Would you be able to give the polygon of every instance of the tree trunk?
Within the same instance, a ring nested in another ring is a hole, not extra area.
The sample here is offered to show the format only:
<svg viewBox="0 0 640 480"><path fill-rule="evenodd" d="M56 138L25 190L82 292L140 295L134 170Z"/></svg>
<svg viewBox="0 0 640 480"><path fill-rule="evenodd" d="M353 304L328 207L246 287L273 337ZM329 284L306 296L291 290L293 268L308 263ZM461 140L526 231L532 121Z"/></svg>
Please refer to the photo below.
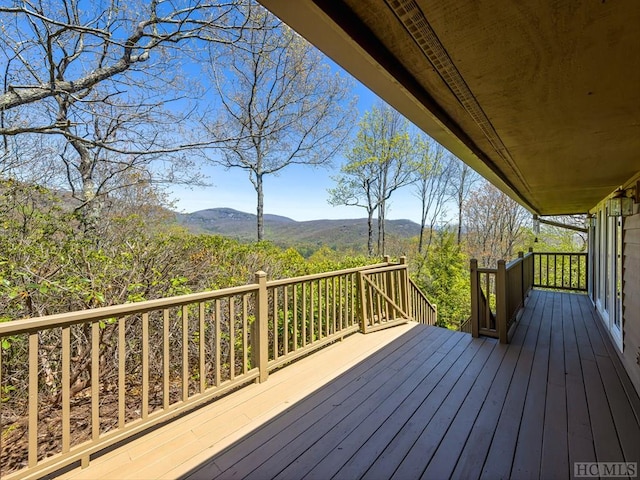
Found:
<svg viewBox="0 0 640 480"><path fill-rule="evenodd" d="M95 163L92 158L90 150L80 141L74 140L70 142L80 157L79 169L82 185L81 201L84 202L79 211L81 224L85 233L92 232L96 232L100 219L100 201L96 196L96 186L93 178L93 174Z"/></svg>
<svg viewBox="0 0 640 480"><path fill-rule="evenodd" d="M379 221L380 242L381 246L380 250L379 255L384 256L386 253L386 227L385 220L386 222L385 213L385 203L383 203L380 208Z"/></svg>
<svg viewBox="0 0 640 480"><path fill-rule="evenodd" d="M263 178L262 174L257 174L256 177L256 184L255 184L257 196L257 240L261 242L264 238L264 221L263 217L264 213L264 201L263 182Z"/></svg>
<svg viewBox="0 0 640 480"><path fill-rule="evenodd" d="M383 255L382 247L383 225L383 213L382 208L379 204L378 208L377 237L377 256Z"/></svg>
<svg viewBox="0 0 640 480"><path fill-rule="evenodd" d="M463 206L465 191L465 183L467 175L466 172L465 167L463 167L463 171L461 177L461 182L458 188L458 218L457 239L457 243L459 246L461 242L462 222L463 210Z"/></svg>
<svg viewBox="0 0 640 480"><path fill-rule="evenodd" d="M424 229L425 231L427 213L426 208L425 188L422 186L421 195L421 219L420 232L418 249L418 253L422 253L423 249L424 239Z"/></svg>
<svg viewBox="0 0 640 480"><path fill-rule="evenodd" d="M372 209L368 209L368 218L367 222L368 228L368 240L367 244L368 254L371 258L373 255L373 215L374 211Z"/></svg>

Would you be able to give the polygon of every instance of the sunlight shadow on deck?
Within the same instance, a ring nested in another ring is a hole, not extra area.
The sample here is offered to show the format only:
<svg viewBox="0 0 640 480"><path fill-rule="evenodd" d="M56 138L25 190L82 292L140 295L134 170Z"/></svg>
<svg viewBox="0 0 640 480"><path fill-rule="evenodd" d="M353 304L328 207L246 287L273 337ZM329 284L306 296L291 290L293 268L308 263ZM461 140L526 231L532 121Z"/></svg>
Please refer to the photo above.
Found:
<svg viewBox="0 0 640 480"><path fill-rule="evenodd" d="M87 479L107 479L176 478L246 435L350 369L389 344L392 350L395 344L403 346L407 337L411 339L416 323L409 323L366 335L357 333L350 336L271 374L268 380L261 384L251 384L223 398L219 399L97 458L93 459L87 468L74 470L63 474L60 478L79 480Z"/></svg>
<svg viewBox="0 0 640 480"><path fill-rule="evenodd" d="M534 290L508 346L489 338L474 339L468 334L415 324L396 327L367 335L355 334L271 375L267 382L246 387L91 462L89 467L62 477L76 480L105 478L263 479L450 478L568 478L575 462L640 462L640 402L587 296Z"/></svg>
<svg viewBox="0 0 640 480"><path fill-rule="evenodd" d="M261 479L450 478L567 478L572 474L574 462L640 462L640 424L638 420L638 397L625 376L586 296L534 290L510 345L502 345L492 338L472 339L470 335L422 325L379 351L220 452L210 455L181 479Z"/></svg>
<svg viewBox="0 0 640 480"><path fill-rule="evenodd" d="M402 436L395 438L399 431L412 430L412 424L419 426L434 412L450 392L456 378L462 378L471 359L478 355L485 359L496 345L496 341L480 339L473 340L470 335L434 327L417 326L410 332L377 352L226 449L195 468L182 478L301 478L306 474L318 478L328 478L339 472L341 477L350 478L357 472L364 473L379 457L388 444L400 447L399 452L406 453L408 446ZM384 460L372 470L377 478L393 463ZM417 418L423 419L422 423L415 423Z"/></svg>

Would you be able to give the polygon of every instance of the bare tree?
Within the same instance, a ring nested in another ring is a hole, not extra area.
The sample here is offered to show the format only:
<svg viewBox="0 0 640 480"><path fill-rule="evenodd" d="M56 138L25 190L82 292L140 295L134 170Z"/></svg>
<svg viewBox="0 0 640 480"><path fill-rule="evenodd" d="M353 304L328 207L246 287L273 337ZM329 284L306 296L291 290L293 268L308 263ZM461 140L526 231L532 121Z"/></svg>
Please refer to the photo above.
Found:
<svg viewBox="0 0 640 480"><path fill-rule="evenodd" d="M22 144L37 135L50 137L49 143L59 151L54 157L41 155L39 161L58 167L50 179L70 190L79 203L78 211L86 229L93 229L100 215L100 199L115 189L130 186L124 179L142 178L146 181L174 181L182 177L178 172L194 171L178 153L193 146L183 144L175 126L187 122L187 116L171 105L172 101L181 100L179 69L175 68L190 48L207 41L227 43L237 40L244 26L235 1L207 1L185 0L170 2L159 0L132 2L124 6L113 0L86 8L75 0L44 2L23 0L10 7L0 6L0 20L4 34L0 40L0 55L4 58L3 92L0 96L0 130L5 146Z"/></svg>
<svg viewBox="0 0 640 480"><path fill-rule="evenodd" d="M140 91L137 95L129 95L131 103L126 103L96 87L92 93L95 102L78 104L72 96L55 97L59 105L58 115L61 120L57 132L65 141L56 158L59 174L55 178L62 187L71 191L72 197L79 201L77 209L83 225L87 230L96 228L107 196L117 190L129 188L133 182L154 185L161 183L198 183L197 171L179 147L173 147L172 125L185 117L173 115L164 108L164 100L157 93Z"/></svg>
<svg viewBox="0 0 640 480"><path fill-rule="evenodd" d="M525 209L505 194L486 181L481 187L473 191L464 206L466 222L467 240L467 247L470 257L478 259L481 264L486 267L494 267L498 259L510 260L514 255L515 247L523 238L525 231L525 226L531 217Z"/></svg>
<svg viewBox="0 0 640 480"><path fill-rule="evenodd" d="M264 239L264 176L277 174L288 166L297 164L311 166L326 165L341 148L349 133L354 111L351 93L351 83L337 73L333 73L321 53L263 8L250 3L243 10L248 28L243 38L224 48L212 49L210 65L215 86L220 98L220 115L215 123L207 125L212 138L223 139L221 155L212 160L227 168L239 168L247 172L257 196L257 240Z"/></svg>
<svg viewBox="0 0 640 480"><path fill-rule="evenodd" d="M48 2L33 0L23 0L0 6L0 20L3 34L0 41L0 49L4 65L4 90L0 96L0 113L62 95L72 95L82 99L94 88L109 78L125 86L128 82L143 83L156 75L171 72L157 67L176 53L176 45L182 42L199 39L218 42L233 42L239 35L235 0L208 1L196 0L153 0L123 3L115 0L85 6L76 0L60 0ZM0 133L4 134L22 130L41 131L50 128L51 124L3 125Z"/></svg>
<svg viewBox="0 0 640 480"><path fill-rule="evenodd" d="M474 186L481 178L472 168L462 161L458 160L453 163L450 185L453 200L455 201L457 209L457 243L461 244L462 233L464 205L468 198L470 193Z"/></svg>
<svg viewBox="0 0 640 480"><path fill-rule="evenodd" d="M437 223L442 217L445 211L446 204L450 197L449 188L451 180L453 163L453 157L447 154L443 147L421 135L413 141L416 148L416 165L414 170L415 182L415 194L420 199L421 207L421 226L418 249L421 254L426 247L427 252L431 245ZM427 235L425 240L425 231Z"/></svg>
<svg viewBox="0 0 640 480"><path fill-rule="evenodd" d="M373 214L378 212L378 254L385 254L385 219L388 201L396 190L413 182L412 171L413 148L408 133L408 122L389 106L381 104L373 107L371 111L365 113L359 124L359 128L354 147L346 154L347 162L341 169L341 174L336 179L337 187L329 190L331 203L337 205L358 206L366 209L368 216L368 253L373 256Z"/></svg>

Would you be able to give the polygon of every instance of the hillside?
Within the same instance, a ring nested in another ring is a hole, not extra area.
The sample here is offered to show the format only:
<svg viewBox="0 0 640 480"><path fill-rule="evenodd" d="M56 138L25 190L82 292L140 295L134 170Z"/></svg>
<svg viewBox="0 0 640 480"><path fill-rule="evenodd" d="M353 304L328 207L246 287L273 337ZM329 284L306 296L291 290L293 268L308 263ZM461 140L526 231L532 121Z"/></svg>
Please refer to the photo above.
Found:
<svg viewBox="0 0 640 480"><path fill-rule="evenodd" d="M360 249L366 245L367 239L367 222L365 218L357 219L298 221L282 216L265 214L264 218L266 239L283 246L306 245L317 247L325 245L335 249L355 248ZM179 214L178 222L196 232L204 232L222 235L246 241L256 240L256 215L238 211L228 208L214 208L199 211L188 214ZM387 237L410 238L419 235L420 229L419 225L409 220L387 220ZM373 229L377 229L376 221Z"/></svg>

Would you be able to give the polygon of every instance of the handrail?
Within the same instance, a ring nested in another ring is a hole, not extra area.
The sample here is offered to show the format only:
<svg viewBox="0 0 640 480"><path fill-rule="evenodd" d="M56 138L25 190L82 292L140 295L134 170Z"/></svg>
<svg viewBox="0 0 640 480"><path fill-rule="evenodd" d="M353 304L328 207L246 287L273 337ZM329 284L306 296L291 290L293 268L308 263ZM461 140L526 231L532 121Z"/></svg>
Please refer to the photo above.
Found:
<svg viewBox="0 0 640 480"><path fill-rule="evenodd" d="M56 314L38 317L19 319L13 321L0 323L0 337L19 334L47 328L69 326L88 321L103 320L115 317L181 306L199 302L203 302L256 291L258 287L256 283L237 287L233 287L212 291L208 291L144 301L96 308L60 314Z"/></svg>
<svg viewBox="0 0 640 480"><path fill-rule="evenodd" d="M7 472L8 449L18 448L4 438L0 445L0 476L5 479L42 477L79 460L84 465L94 453L248 383L267 381L270 372L360 329L365 332L414 319L422 323L435 324L437 311L409 278L406 258L401 258L399 264L392 264L387 257L384 263L288 279L267 281L265 272L256 273L254 283L244 286L49 316L0 323L0 406L12 409L12 416L0 416L0 432L13 431L28 438L27 447L13 455L23 455L27 466L21 470ZM39 452L40 446L52 440L52 436L60 439L55 451ZM55 425L48 423L50 418L60 419ZM107 407L114 413L104 414Z"/></svg>

